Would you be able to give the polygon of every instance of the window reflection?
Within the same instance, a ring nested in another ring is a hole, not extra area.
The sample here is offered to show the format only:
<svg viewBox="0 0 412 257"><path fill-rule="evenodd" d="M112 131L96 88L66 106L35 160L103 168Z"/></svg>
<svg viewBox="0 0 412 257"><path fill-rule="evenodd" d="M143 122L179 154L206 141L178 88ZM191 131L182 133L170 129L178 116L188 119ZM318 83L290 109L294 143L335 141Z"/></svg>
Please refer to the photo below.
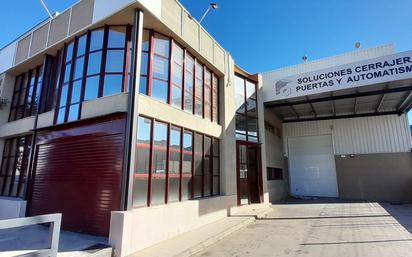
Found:
<svg viewBox="0 0 412 257"><path fill-rule="evenodd" d="M91 100L99 97L112 95L120 93L125 88L123 84L127 83L127 79L125 79L125 64L126 48L126 26L105 26L107 27L94 30L81 36L76 40L66 45L66 58L63 67L64 73L60 92L60 102L59 107L56 113L55 122L59 123L76 120L80 115L80 102L87 100ZM84 95L82 100L82 86L84 86ZM88 40L90 40L89 49L86 49ZM73 99L67 99L67 95L71 95ZM102 48L107 45L107 49ZM75 52L75 58L72 57ZM101 62L105 59L105 63Z"/></svg>
<svg viewBox="0 0 412 257"><path fill-rule="evenodd" d="M240 76L235 75L235 100L237 109L235 118L236 122L236 139L245 141L258 142L258 128L257 109L256 88L256 84Z"/></svg>

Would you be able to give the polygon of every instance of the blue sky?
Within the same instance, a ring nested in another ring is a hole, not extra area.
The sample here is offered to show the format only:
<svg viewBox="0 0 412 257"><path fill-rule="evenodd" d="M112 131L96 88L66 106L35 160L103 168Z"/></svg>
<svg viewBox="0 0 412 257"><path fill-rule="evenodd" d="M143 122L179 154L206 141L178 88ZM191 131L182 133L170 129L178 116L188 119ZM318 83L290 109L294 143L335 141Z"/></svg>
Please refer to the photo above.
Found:
<svg viewBox="0 0 412 257"><path fill-rule="evenodd" d="M412 6L412 0L281 0L277 1L271 0L248 1L244 0L214 0L219 5L219 9L210 13L203 23L204 27L217 39L222 46L232 54L238 65L252 73L300 63L301 57L305 54L312 60L342 53L353 50L356 41L360 41L363 47L371 47L388 43L394 43L397 51L412 50L412 22L410 22ZM38 0L9 0L4 3L0 22L7 25L2 27L0 31L0 47L13 40L25 31L47 17ZM182 4L188 9L195 18L200 18L210 2L209 0L181 0ZM52 11L61 11L77 1L73 0L44 0ZM412 114L409 119L412 123Z"/></svg>

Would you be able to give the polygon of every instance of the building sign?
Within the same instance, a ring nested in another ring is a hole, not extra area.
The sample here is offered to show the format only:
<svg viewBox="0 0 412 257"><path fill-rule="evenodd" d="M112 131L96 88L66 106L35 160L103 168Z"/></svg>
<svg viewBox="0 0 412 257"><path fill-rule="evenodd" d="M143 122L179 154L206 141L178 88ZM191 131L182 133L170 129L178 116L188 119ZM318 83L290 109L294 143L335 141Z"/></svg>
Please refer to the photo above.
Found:
<svg viewBox="0 0 412 257"><path fill-rule="evenodd" d="M412 51L405 52L343 65L317 71L287 77L274 81L267 93L269 94L266 98L267 101L272 101L332 91L357 87L405 79L412 78Z"/></svg>

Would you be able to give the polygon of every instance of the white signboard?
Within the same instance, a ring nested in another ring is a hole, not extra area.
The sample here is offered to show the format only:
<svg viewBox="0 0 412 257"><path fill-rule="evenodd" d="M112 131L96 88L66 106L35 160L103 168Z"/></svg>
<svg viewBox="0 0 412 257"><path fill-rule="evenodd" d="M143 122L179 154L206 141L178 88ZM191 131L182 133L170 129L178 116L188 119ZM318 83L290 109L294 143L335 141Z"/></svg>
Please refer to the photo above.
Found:
<svg viewBox="0 0 412 257"><path fill-rule="evenodd" d="M266 101L273 101L302 96L344 89L405 79L412 78L412 51L408 51L400 53L353 63L326 69L296 75L279 79L270 84L270 88L266 90Z"/></svg>

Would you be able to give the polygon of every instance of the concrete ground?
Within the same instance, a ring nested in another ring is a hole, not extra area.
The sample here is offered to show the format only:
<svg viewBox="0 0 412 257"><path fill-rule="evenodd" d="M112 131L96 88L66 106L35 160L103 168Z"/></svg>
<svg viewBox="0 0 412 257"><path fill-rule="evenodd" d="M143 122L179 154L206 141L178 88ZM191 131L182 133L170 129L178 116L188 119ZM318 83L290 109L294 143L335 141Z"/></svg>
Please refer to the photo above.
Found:
<svg viewBox="0 0 412 257"><path fill-rule="evenodd" d="M48 227L37 225L8 229L0 230L0 257L7 256L15 256L42 249L45 249L49 247L49 231ZM90 255L97 250L105 247L108 243L106 237L99 237L83 234L66 231L61 231L59 243L59 251L58 256L64 257L85 256Z"/></svg>
<svg viewBox="0 0 412 257"><path fill-rule="evenodd" d="M272 211L264 217L233 233L202 251L193 256L200 257L221 256L228 257L252 257L262 256L281 257L285 256L336 257L401 257L412 256L412 205L396 205L373 203L315 203L306 201L302 203L272 205Z"/></svg>

